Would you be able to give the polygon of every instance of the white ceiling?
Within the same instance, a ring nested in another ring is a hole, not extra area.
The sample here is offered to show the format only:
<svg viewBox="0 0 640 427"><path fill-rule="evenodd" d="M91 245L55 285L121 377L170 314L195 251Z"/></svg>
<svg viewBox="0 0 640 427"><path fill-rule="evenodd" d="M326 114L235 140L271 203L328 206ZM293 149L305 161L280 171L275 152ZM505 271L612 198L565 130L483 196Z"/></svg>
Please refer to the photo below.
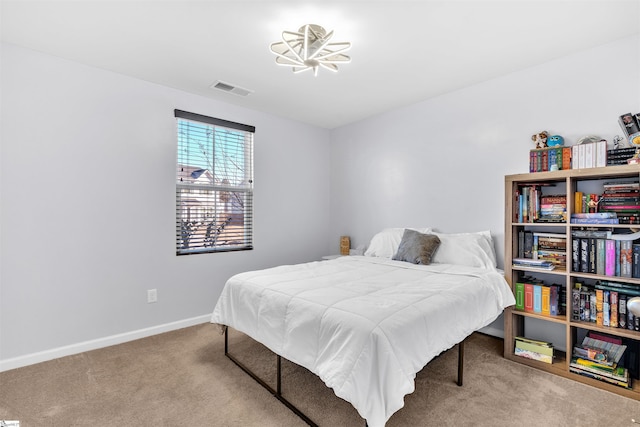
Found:
<svg viewBox="0 0 640 427"><path fill-rule="evenodd" d="M414 103L640 32L640 0L597 0L341 1L161 1L110 1L2 0L0 9L3 41L211 98L330 129L402 106ZM279 40L282 30L295 30L307 23L317 24L334 31L334 41L350 41L352 63L341 65L338 74L321 69L317 78L309 72L294 74L287 68L276 66L268 45ZM209 88L217 79L254 91L250 96L242 97ZM585 64L585 67L626 67L625 57L615 64Z"/></svg>

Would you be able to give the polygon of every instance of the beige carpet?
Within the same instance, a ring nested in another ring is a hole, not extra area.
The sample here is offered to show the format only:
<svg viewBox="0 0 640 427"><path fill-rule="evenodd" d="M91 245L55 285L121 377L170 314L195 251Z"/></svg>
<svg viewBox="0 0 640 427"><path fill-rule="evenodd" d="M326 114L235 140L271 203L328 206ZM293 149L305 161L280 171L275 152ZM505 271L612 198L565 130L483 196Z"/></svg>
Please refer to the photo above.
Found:
<svg viewBox="0 0 640 427"><path fill-rule="evenodd" d="M0 420L20 420L20 427L39 426L305 426L302 421L223 355L223 339L209 323L128 343L0 373ZM456 386L457 350L449 351L432 361L416 378L416 391L405 398L405 407L392 416L386 426L632 426L631 418L640 419L640 402L622 397L514 363L501 357L502 340L475 333L466 344L464 387ZM321 426L364 426L364 422L350 404L338 398L318 378L301 368L283 360L283 393ZM275 385L275 357L258 344L236 332L231 335L231 351Z"/></svg>

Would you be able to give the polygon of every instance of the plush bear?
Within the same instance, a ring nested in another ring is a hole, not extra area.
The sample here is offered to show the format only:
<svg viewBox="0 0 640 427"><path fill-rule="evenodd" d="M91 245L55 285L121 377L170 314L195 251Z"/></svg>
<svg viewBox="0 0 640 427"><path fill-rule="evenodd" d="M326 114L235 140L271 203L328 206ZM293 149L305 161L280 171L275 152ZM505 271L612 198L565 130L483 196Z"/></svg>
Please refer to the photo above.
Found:
<svg viewBox="0 0 640 427"><path fill-rule="evenodd" d="M544 148L548 147L547 146L548 133L545 131L543 131L532 135L532 139L536 145L536 149Z"/></svg>

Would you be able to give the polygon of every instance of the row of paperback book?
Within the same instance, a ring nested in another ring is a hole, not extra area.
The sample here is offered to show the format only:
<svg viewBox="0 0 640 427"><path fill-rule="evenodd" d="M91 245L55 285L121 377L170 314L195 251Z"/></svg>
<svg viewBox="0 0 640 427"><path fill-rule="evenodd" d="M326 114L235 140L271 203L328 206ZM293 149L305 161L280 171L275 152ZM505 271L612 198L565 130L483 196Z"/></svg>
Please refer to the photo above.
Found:
<svg viewBox="0 0 640 427"><path fill-rule="evenodd" d="M553 344L549 342L529 339L518 335L515 339L515 344L514 353L518 356L551 364L553 361L554 351Z"/></svg>
<svg viewBox="0 0 640 427"><path fill-rule="evenodd" d="M571 271L614 277L640 278L640 244L632 240L617 240L625 235L613 235L605 230L585 230L572 230Z"/></svg>
<svg viewBox="0 0 640 427"><path fill-rule="evenodd" d="M632 378L628 369L622 365L623 357L627 349L620 338L595 333L591 331L584 339L580 346L574 346L570 364L570 371L584 376L592 378L618 386L630 389L632 386Z"/></svg>
<svg viewBox="0 0 640 427"><path fill-rule="evenodd" d="M566 314L566 294L564 286L557 284L546 284L541 280L532 277L524 276L515 284L515 289L516 309L528 312L554 316Z"/></svg>
<svg viewBox="0 0 640 427"><path fill-rule="evenodd" d="M603 167L607 166L609 152L606 140L578 144L571 146L558 146L535 149L530 150L529 159L529 169L530 173L560 170L592 168L597 167Z"/></svg>
<svg viewBox="0 0 640 427"><path fill-rule="evenodd" d="M525 223L532 223L536 222L547 223L562 223L567 221L567 198L565 194L553 195L543 195L541 188L546 184L529 184L517 187L514 203L516 210L514 213L514 222Z"/></svg>
<svg viewBox="0 0 640 427"><path fill-rule="evenodd" d="M640 331L640 317L636 317L627 307L627 303L632 297L640 295L640 287L633 285L602 281L597 281L594 285L588 286L581 282L576 282L571 292L571 312L572 320L590 322L600 326Z"/></svg>
<svg viewBox="0 0 640 427"><path fill-rule="evenodd" d="M530 173L557 170L566 170L571 169L571 162L572 146L554 146L530 150L529 160L530 162Z"/></svg>

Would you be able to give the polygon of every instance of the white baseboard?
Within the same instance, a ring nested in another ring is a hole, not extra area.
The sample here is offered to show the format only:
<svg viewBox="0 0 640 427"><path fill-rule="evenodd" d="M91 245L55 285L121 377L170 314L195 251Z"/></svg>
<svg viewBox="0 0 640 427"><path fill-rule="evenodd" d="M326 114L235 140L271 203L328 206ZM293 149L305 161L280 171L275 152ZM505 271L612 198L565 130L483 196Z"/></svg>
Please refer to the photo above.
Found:
<svg viewBox="0 0 640 427"><path fill-rule="evenodd" d="M212 315L209 314L200 316L129 332L79 343L4 360L0 360L0 372L6 371L58 358L127 342L187 327L209 322Z"/></svg>

